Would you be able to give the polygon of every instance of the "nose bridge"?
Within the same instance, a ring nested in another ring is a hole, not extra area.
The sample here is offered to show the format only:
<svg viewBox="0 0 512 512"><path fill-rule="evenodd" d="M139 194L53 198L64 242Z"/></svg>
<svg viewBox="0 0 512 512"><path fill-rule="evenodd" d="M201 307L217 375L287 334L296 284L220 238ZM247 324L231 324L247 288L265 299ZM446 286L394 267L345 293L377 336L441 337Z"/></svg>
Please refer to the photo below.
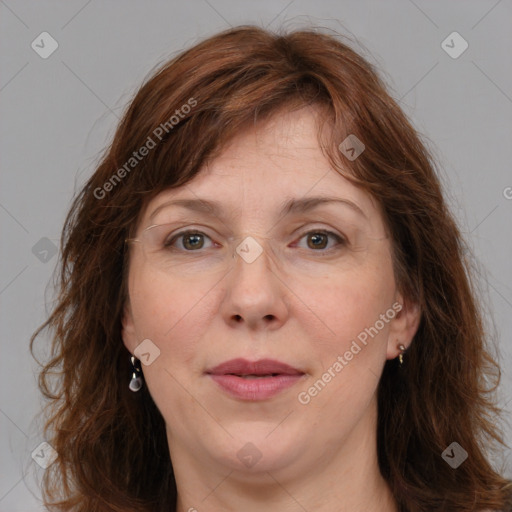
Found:
<svg viewBox="0 0 512 512"><path fill-rule="evenodd" d="M254 235L246 235L241 242L236 244L233 255L236 273L239 279L256 279L257 282L274 274L271 267L276 265L271 264L275 260L272 240L268 237Z"/></svg>
<svg viewBox="0 0 512 512"><path fill-rule="evenodd" d="M235 245L234 258L243 260L239 264L250 265L256 265L258 270L253 270L257 275L260 271L264 274L273 275L275 279L277 274L281 273L286 270L283 267L286 258L284 241L276 237L275 232L267 228L256 231L246 232L245 236Z"/></svg>
<svg viewBox="0 0 512 512"><path fill-rule="evenodd" d="M235 247L233 263L233 272L230 282L228 295L224 310L230 319L236 318L238 322L244 321L250 326L254 326L262 322L270 320L282 322L286 315L286 306L284 302L282 284L276 273L273 252L270 239L263 237L248 235Z"/></svg>
<svg viewBox="0 0 512 512"><path fill-rule="evenodd" d="M269 238L265 238L261 236L249 235L244 237L240 243L238 243L235 249L235 254L245 263L250 265L260 258L265 252L267 256L270 249Z"/></svg>

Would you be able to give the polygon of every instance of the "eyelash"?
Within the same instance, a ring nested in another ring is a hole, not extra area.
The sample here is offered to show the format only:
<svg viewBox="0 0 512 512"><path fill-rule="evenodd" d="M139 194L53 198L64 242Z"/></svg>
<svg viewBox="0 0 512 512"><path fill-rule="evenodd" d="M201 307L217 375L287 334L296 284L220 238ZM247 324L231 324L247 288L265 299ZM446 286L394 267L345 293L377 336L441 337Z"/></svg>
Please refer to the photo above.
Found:
<svg viewBox="0 0 512 512"><path fill-rule="evenodd" d="M178 249L174 248L173 245L175 241L187 235L199 235L207 237L211 240L211 237L200 231L196 230L186 230L180 232L176 234L168 241L164 243L165 247L182 252L186 252L190 253L197 252L201 252L201 249L196 250ZM344 246L348 243L344 238L337 234L331 231L323 229L315 229L303 233L299 238L301 241L305 236L313 234L320 234L328 236L332 236L337 241L339 246ZM322 249L315 251L314 249L310 249L314 252L326 253L336 249L336 247L328 249Z"/></svg>

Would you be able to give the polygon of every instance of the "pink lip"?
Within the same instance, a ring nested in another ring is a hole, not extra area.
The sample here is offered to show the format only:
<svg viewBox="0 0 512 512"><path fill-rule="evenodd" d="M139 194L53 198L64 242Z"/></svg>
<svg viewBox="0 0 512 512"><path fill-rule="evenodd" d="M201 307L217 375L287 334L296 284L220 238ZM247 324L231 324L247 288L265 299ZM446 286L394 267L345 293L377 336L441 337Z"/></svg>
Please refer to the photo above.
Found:
<svg viewBox="0 0 512 512"><path fill-rule="evenodd" d="M206 372L221 388L229 394L239 399L256 401L269 398L288 388L300 380L305 373L284 363L269 359L264 359L253 362L238 358L223 363ZM264 377L249 379L243 378L242 375L268 375Z"/></svg>

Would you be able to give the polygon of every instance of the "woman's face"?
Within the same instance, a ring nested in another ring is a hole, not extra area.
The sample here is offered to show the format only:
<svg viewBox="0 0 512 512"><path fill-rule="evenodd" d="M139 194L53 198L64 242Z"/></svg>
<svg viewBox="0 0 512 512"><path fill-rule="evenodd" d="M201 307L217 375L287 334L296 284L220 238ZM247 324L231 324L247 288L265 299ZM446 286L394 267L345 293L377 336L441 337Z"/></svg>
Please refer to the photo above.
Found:
<svg viewBox="0 0 512 512"><path fill-rule="evenodd" d="M385 361L398 355L398 343L408 345L417 327L417 317L405 309L397 313L404 301L397 290L392 268L391 247L379 209L369 195L352 185L331 167L319 148L315 110L308 108L279 115L241 134L187 185L158 194L147 206L136 234L143 243L133 243L128 281L129 297L123 321L124 345L142 359L145 383L166 422L171 458L204 468L204 464L250 472L291 468L309 470L340 453L360 452L375 433L377 386ZM215 371L219 364L238 359L251 363L265 359L275 361L259 366L228 365ZM189 209L199 201L217 203L216 209ZM312 197L341 200L304 202ZM190 200L189 204L173 205L173 200ZM251 373L268 375L254 378L242 377ZM142 232L154 224L167 226ZM174 236L187 229L193 234Z"/></svg>

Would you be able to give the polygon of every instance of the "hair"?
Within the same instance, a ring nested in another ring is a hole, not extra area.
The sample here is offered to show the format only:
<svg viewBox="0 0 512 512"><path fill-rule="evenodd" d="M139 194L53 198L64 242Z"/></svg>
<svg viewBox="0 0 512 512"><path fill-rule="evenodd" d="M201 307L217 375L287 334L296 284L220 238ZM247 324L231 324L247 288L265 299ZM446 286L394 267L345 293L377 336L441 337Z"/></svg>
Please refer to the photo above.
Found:
<svg viewBox="0 0 512 512"><path fill-rule="evenodd" d="M500 412L494 395L501 374L491 352L465 241L445 202L431 153L388 91L373 65L338 37L313 28L285 33L272 32L253 26L240 26L210 37L158 67L136 92L97 168L74 199L63 228L57 278L58 300L45 323L32 335L30 348L43 329L52 329L51 355L39 374L39 386L48 400L45 435L58 454L57 461L46 470L42 484L45 504L49 510L104 511L138 511L175 510L177 490L166 438L164 420L145 386L136 394L127 389L131 374L130 355L121 337L122 313L127 297L126 277L130 254L125 244L149 201L162 191L185 185L241 131L284 110L315 106L330 130L320 146L334 169L377 200L391 238L395 279L406 303L419 305L422 319L401 369L394 359L386 362L378 389L377 449L380 469L402 511L463 511L503 509L510 504L511 483L494 469L488 457L491 449L505 444L495 422ZM351 133L364 142L365 150L356 160L348 161L338 146ZM455 440L470 454L455 471L440 454ZM135 158L133 153L150 144L154 145L144 158Z"/></svg>

